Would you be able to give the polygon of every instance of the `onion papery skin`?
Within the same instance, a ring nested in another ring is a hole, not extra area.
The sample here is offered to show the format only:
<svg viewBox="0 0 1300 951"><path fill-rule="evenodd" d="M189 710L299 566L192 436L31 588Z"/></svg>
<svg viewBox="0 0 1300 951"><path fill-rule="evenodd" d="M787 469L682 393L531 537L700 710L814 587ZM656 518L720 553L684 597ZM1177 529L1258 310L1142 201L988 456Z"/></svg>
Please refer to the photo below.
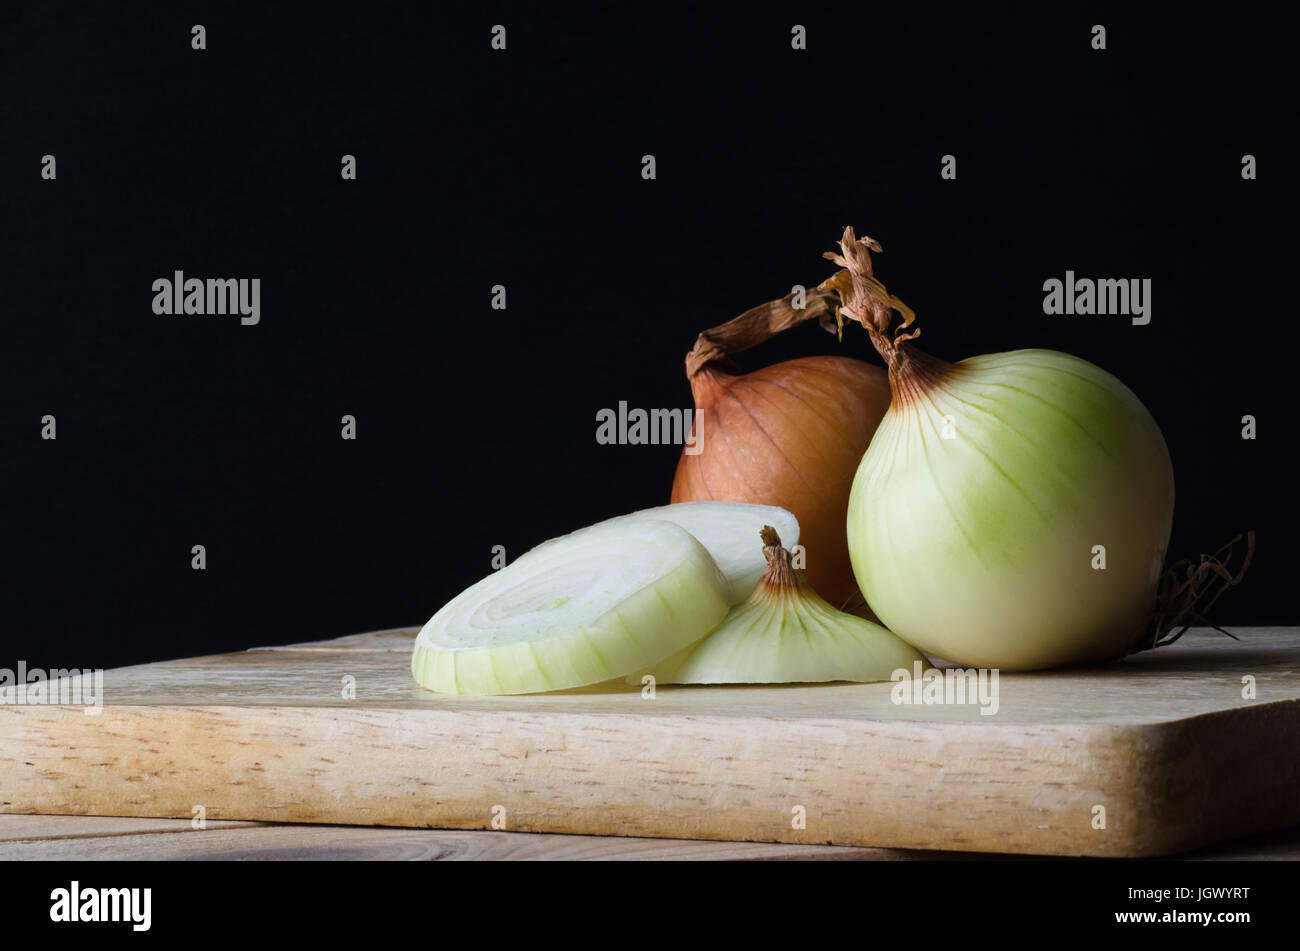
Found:
<svg viewBox="0 0 1300 951"><path fill-rule="evenodd" d="M1142 634L1150 619L1170 534L1174 504L1174 478L1167 446L1153 418L1136 396L1116 378L1084 360L1051 350L1025 350L972 358L953 365L927 359L901 361L890 374L895 397L856 473L848 508L848 534L854 572L871 607L889 629L922 650L960 665L1017 671L1099 662L1119 656ZM1093 568L1097 544L1105 547L1106 569Z"/></svg>
<svg viewBox="0 0 1300 951"><path fill-rule="evenodd" d="M857 468L891 399L885 370L847 357L815 356L791 360L743 374L732 374L714 364L706 365L691 378L701 452L680 456L670 501L731 501L779 506L793 513L799 523L808 582L834 605L842 605L857 594L845 529L848 500Z"/></svg>

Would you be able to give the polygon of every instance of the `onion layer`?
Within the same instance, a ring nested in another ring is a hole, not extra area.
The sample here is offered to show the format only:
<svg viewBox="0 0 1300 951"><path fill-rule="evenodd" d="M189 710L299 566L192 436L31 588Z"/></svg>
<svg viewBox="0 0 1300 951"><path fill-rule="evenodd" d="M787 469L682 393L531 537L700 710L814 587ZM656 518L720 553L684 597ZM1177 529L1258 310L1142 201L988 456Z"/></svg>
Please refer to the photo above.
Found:
<svg viewBox="0 0 1300 951"><path fill-rule="evenodd" d="M775 506L722 502L683 502L646 509L610 519L579 531L591 531L599 527L634 521L654 520L671 522L684 529L705 547L728 582L731 604L739 603L749 596L762 576L767 564L760 549L753 540L764 525L772 525L793 544L797 543L800 531L798 521L790 512ZM543 543L539 548L557 543L571 535Z"/></svg>

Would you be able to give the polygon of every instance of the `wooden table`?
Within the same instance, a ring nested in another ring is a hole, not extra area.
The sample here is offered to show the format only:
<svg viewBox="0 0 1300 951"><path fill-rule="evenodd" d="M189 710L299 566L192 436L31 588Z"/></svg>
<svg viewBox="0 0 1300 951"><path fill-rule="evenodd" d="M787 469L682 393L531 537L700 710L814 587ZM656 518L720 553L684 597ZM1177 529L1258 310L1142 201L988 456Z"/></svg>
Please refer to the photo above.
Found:
<svg viewBox="0 0 1300 951"><path fill-rule="evenodd" d="M686 860L690 861L759 860L901 861L993 859L1023 861L1034 857L978 853L786 844L469 831L209 821L204 829L194 829L188 820L66 816L0 815L0 860L518 860ZM1300 860L1300 828L1285 833L1245 840L1174 857L1186 860Z"/></svg>

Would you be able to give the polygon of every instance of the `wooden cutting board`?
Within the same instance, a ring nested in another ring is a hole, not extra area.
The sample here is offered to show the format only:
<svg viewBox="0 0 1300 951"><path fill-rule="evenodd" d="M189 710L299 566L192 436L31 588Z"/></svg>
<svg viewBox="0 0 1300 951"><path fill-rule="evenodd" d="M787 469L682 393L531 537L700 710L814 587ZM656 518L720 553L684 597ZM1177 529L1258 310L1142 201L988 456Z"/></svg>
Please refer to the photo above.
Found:
<svg viewBox="0 0 1300 951"><path fill-rule="evenodd" d="M1150 856L1300 824L1300 629L1239 628L1239 643L1211 631L1193 631L1175 645L1099 669L999 676L997 714L983 716L978 705L896 704L893 684L762 687L659 687L652 698L619 682L551 694L496 698L448 698L419 689L408 674L413 628L107 671L102 712L94 716L74 707L0 705L0 812L186 818L269 821L506 830L1101 856Z"/></svg>

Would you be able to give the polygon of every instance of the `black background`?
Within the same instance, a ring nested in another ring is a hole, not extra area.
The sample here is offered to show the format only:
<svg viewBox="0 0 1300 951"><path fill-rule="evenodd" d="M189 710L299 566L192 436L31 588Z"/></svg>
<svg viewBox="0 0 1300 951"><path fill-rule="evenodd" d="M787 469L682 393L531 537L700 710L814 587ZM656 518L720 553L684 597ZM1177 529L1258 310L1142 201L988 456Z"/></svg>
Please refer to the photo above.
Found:
<svg viewBox="0 0 1300 951"><path fill-rule="evenodd" d="M0 612L5 638L31 666L108 666L421 623L452 594L489 571L492 545L514 556L541 540L611 515L668 501L677 448L596 445L598 408L690 406L681 359L699 331L831 271L820 258L847 223L883 242L876 273L917 312L930 350L947 359L1033 346L1070 351L1118 375L1150 408L1169 441L1178 487L1172 554L1207 552L1244 528L1259 530L1257 568L1216 615L1222 623L1291 623L1294 446L1291 152L1295 63L1280 25L1242 7L1239 18L1138 20L1122 6L1045 11L1032 4L888 13L875 4L661 6L626 2L591 5L358 5L342 10L280 4L41 5L37 16L0 12L0 252L5 280L0 348L0 505L5 553ZM1142 328L1121 317L1044 317L1042 282L1070 269L1081 276L1151 278L1154 319ZM151 283L180 269L188 276L261 278L262 321L154 316ZM739 358L745 368L821 351L878 360L861 331L836 340L806 325ZM791 24L808 27L809 50L790 50ZM1258 156L1259 181L1240 179L1244 153ZM342 154L357 155L358 181L340 179ZM940 180L940 156L957 156L958 180ZM490 286L507 286L508 311L490 309ZM490 50L490 28L508 27L508 51ZM1108 50L1090 49L1092 23L1107 26ZM357 416L359 439L340 439L341 415ZM58 440L40 440L42 415L58 417ZM1258 417L1259 439L1241 440L1242 415ZM39 178L45 153L58 158L57 182ZM640 158L656 155L659 179L642 181ZM190 569L192 545L207 546L207 571ZM207 26L207 50L190 49L193 23Z"/></svg>

